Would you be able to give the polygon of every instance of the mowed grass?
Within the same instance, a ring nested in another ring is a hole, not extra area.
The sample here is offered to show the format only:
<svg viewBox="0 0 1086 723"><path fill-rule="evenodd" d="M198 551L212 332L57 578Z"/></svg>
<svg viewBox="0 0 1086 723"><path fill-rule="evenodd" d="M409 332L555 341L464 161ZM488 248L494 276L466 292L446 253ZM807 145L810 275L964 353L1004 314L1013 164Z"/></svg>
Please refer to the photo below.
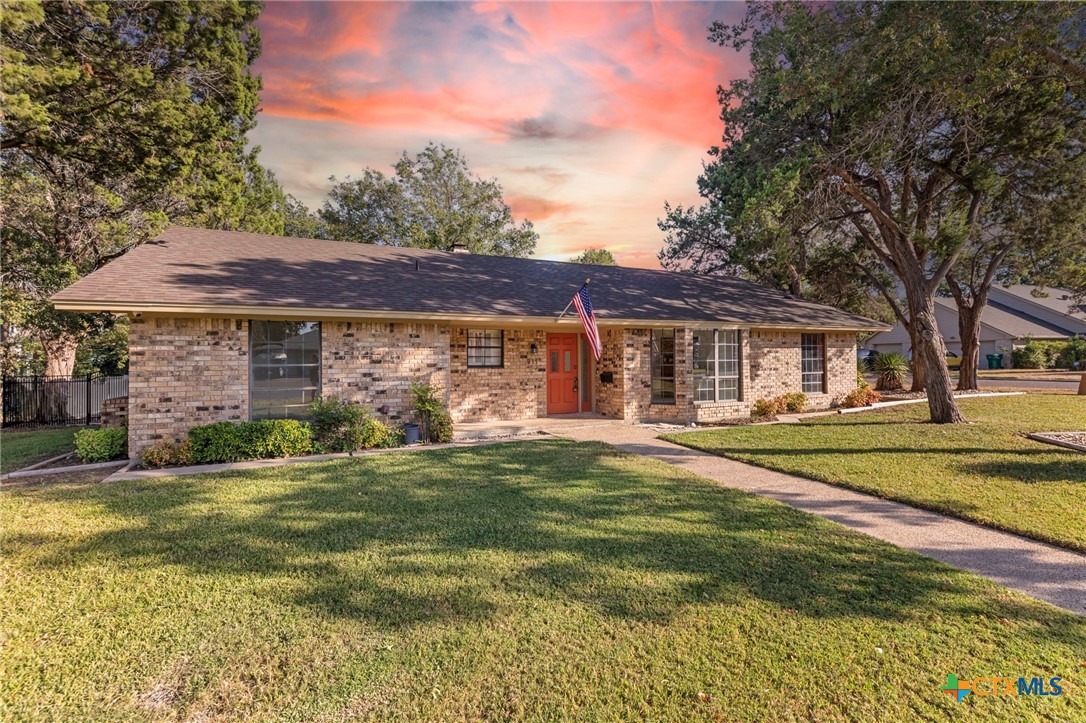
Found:
<svg viewBox="0 0 1086 723"><path fill-rule="evenodd" d="M78 427L59 428L32 430L27 431L3 430L0 434L0 472L7 473L74 450L74 435Z"/></svg>
<svg viewBox="0 0 1086 723"><path fill-rule="evenodd" d="M959 404L971 425L936 425L927 423L927 404L909 405L853 414L816 418L801 424L720 429L668 435L667 439L699 450L897 500L1074 549L1086 550L1086 454L1027 439L1026 433L1041 431L1086 431L1086 397L1056 394L1030 394L1022 396L964 399Z"/></svg>
<svg viewBox="0 0 1086 723"><path fill-rule="evenodd" d="M116 483L26 487L7 491L4 509L1 696L7 719L372 719L917 720L1068 720L1086 717L1086 621L978 578L775 503L714 485L675 468L594 444L548 441L375 457L227 474ZM952 671L960 676L1060 676L1065 694L1056 698L968 698L960 705L938 690Z"/></svg>

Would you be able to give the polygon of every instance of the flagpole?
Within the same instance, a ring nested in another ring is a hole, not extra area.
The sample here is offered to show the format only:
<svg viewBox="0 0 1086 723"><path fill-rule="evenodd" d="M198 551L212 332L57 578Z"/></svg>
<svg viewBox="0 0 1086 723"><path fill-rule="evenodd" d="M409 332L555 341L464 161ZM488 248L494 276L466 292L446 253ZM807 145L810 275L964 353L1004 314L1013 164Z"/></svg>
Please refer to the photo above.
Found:
<svg viewBox="0 0 1086 723"><path fill-rule="evenodd" d="M575 295L570 301L565 308L557 318L556 323L560 322L561 320L568 311L573 302L573 298L577 297L575 292ZM587 286L590 282L590 278L586 278L583 286Z"/></svg>

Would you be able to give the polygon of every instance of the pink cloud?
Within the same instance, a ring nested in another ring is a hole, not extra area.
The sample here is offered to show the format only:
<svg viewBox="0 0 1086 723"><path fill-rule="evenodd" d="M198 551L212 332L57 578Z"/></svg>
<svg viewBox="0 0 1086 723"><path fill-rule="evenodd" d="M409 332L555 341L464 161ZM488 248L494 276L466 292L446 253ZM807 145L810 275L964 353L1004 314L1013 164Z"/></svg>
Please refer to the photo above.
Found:
<svg viewBox="0 0 1086 723"><path fill-rule="evenodd" d="M401 150L415 151L432 139L463 149L475 167L499 178L517 217L533 219L541 234L540 255L575 253L588 247L609 246L624 264L654 266L661 236L654 223L665 201L688 203L696 199L696 178L707 149L722 136L715 87L747 72L746 60L707 42L705 29L713 19L737 19L741 4L655 3L277 3L267 4L260 21L264 51L255 69L263 75L262 112L253 139L264 147L264 157L286 186L315 206L320 201L320 179L359 173L362 164L386 169Z"/></svg>

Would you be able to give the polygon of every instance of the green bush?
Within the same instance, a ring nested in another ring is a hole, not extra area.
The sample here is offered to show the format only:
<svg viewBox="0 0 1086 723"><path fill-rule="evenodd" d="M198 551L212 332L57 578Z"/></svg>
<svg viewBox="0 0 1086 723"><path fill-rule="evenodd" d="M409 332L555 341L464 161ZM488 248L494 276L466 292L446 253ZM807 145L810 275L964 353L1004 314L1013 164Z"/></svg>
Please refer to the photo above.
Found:
<svg viewBox="0 0 1086 723"><path fill-rule="evenodd" d="M312 435L309 424L295 420L260 420L248 422L223 422L194 427L189 430L188 441L191 447L191 462L197 464L205 464L231 462L254 459L302 456L313 451Z"/></svg>
<svg viewBox="0 0 1086 723"><path fill-rule="evenodd" d="M1060 368L1075 369L1086 369L1086 337L1080 336L1074 336L1064 343L1063 347L1059 352L1056 359L1056 366Z"/></svg>
<svg viewBox="0 0 1086 723"><path fill-rule="evenodd" d="M234 462L252 458L246 454L245 443L240 432L238 423L220 422L191 428L187 434L192 450L191 455L193 464L204 464Z"/></svg>
<svg viewBox="0 0 1086 723"><path fill-rule="evenodd" d="M286 419L249 421L238 424L248 458L260 459L302 456L311 453L313 448L311 427L308 423Z"/></svg>
<svg viewBox="0 0 1086 723"><path fill-rule="evenodd" d="M420 437L432 442L443 443L451 442L453 437L453 427L451 418L435 387L420 383L413 383L410 388L413 396L413 407L419 418L420 424Z"/></svg>
<svg viewBox="0 0 1086 723"><path fill-rule="evenodd" d="M1044 369L1054 367L1062 342L1039 342L1027 337L1025 344L1012 350L1011 355L1013 368L1030 369Z"/></svg>
<svg viewBox="0 0 1086 723"><path fill-rule="evenodd" d="M902 389L910 369L909 359L900 353L891 352L878 355L874 363L874 370L877 376L876 385L876 390L883 391L893 391Z"/></svg>
<svg viewBox="0 0 1086 723"><path fill-rule="evenodd" d="M124 426L104 428L79 430L75 435L76 454L82 463L103 462L127 457L128 431Z"/></svg>
<svg viewBox="0 0 1086 723"><path fill-rule="evenodd" d="M333 397L329 397L316 400L311 407L314 442L321 451L352 453L357 450L392 446L397 439L386 424L373 417L367 408Z"/></svg>

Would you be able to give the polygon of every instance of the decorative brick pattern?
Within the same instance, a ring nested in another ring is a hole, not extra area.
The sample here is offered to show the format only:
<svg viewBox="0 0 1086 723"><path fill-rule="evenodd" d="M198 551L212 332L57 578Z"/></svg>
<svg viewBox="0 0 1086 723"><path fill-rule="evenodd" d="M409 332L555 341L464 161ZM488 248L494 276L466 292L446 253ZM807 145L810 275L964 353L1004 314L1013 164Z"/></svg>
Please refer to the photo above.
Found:
<svg viewBox="0 0 1086 723"><path fill-rule="evenodd" d="M246 320L198 318L155 317L133 319L130 332L129 433L129 454L135 456L161 438L180 439L191 426L215 422L246 419L248 415L248 324Z"/></svg>
<svg viewBox="0 0 1086 723"><path fill-rule="evenodd" d="M451 334L449 376L449 409L454 422L467 421L495 421L529 419L547 416L546 386L546 335L544 331L524 329L504 329L503 367L497 368L467 367L467 327L454 327ZM535 352L530 351L533 344L537 347Z"/></svg>
<svg viewBox="0 0 1086 723"><path fill-rule="evenodd" d="M100 426L104 428L128 426L128 397L115 397L104 400L101 405L100 414Z"/></svg>
<svg viewBox="0 0 1086 723"><path fill-rule="evenodd" d="M362 404L383 415L386 421L406 421L412 417L411 382L421 382L447 390L447 371L449 367L449 328L443 325L420 323L380 323L325 321L322 325L322 395L336 397Z"/></svg>

